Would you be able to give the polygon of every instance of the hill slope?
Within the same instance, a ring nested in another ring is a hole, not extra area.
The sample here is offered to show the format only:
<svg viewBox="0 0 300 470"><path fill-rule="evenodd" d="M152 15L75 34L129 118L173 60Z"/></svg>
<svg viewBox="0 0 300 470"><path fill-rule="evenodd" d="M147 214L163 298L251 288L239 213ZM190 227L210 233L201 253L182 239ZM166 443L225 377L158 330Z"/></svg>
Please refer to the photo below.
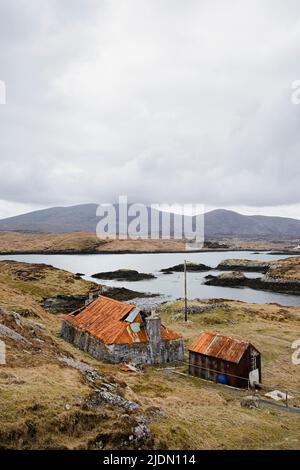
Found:
<svg viewBox="0 0 300 470"><path fill-rule="evenodd" d="M205 234L207 237L226 236L246 237L248 236L272 238L296 238L300 237L300 220L290 218L263 216L258 215L254 216L247 216L231 211L220 209L205 213Z"/></svg>
<svg viewBox="0 0 300 470"><path fill-rule="evenodd" d="M300 220L296 219L278 217L258 216L247 216L235 212L222 209L218 209L204 214L205 230L205 239L217 237L251 237L273 239L291 239L300 238ZM0 231L22 231L35 232L70 233L79 231L86 232L94 232L99 219L96 215L97 204L84 204L68 207L54 207L0 220ZM156 221L152 229L156 232L160 232L159 226Z"/></svg>

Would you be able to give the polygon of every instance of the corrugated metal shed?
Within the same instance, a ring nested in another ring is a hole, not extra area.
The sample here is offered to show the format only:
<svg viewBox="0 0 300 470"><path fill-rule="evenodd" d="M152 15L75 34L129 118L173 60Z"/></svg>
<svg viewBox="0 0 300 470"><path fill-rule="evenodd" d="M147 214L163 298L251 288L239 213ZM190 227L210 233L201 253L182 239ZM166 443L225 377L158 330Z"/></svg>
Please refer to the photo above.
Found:
<svg viewBox="0 0 300 470"><path fill-rule="evenodd" d="M84 331L100 340L107 345L116 344L129 344L137 342L146 343L148 339L144 325L138 331L133 331L136 329L131 327L131 323L134 318L134 323L143 323L141 316L136 310L133 315L129 315L137 308L134 304L126 304L104 296L99 296L97 299L82 309L65 316L64 320L68 322L73 326ZM181 338L180 335L166 328L162 324L161 329L161 339L166 341Z"/></svg>
<svg viewBox="0 0 300 470"><path fill-rule="evenodd" d="M202 354L211 357L238 364L244 353L247 349L250 343L240 340L234 339L230 337L215 333L211 332L202 332L194 341L188 348L190 352L194 352Z"/></svg>

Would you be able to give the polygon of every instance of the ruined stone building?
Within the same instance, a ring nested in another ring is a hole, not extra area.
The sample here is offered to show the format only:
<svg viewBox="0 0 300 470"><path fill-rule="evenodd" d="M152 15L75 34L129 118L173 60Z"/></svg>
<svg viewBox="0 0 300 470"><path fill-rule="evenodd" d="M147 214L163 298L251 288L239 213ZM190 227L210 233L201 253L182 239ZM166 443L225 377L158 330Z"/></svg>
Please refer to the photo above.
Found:
<svg viewBox="0 0 300 470"><path fill-rule="evenodd" d="M154 314L143 319L140 310L133 304L128 304L117 301L104 296L100 296L83 308L64 316L62 324L61 334L63 338L96 358L115 363L122 362L132 362L140 364L165 363L183 359L184 349L182 336L162 325L159 317Z"/></svg>

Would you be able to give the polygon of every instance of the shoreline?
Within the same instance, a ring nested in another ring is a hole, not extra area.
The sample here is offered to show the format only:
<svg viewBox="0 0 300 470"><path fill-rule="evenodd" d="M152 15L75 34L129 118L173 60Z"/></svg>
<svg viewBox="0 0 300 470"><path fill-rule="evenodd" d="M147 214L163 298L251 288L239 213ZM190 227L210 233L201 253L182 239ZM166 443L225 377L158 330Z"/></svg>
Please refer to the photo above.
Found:
<svg viewBox="0 0 300 470"><path fill-rule="evenodd" d="M0 252L0 256L13 255L93 255L97 254L101 255L118 254L168 254L177 253L181 254L198 253L231 252L252 252L273 254L268 252L271 250L261 249L256 250L244 248L233 248L231 249L214 249L192 250L156 250L152 251L142 250L102 250L84 251L80 250L72 251L57 251L53 250L49 251L38 250L26 251L18 251ZM282 251L280 254L285 255ZM288 255L291 253L285 253Z"/></svg>

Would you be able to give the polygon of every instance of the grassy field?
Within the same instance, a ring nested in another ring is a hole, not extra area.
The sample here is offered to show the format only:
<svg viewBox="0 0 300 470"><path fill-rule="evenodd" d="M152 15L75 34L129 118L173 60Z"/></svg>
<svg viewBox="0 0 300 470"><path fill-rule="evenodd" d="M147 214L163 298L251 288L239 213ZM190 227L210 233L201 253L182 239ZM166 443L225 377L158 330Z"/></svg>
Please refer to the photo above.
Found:
<svg viewBox="0 0 300 470"><path fill-rule="evenodd" d="M60 293L87 293L94 285L79 279L67 272L48 267L0 262L0 324L21 335L23 340L5 339L7 351L7 364L0 366L0 448L36 449L43 448L97 449L128 448L211 449L300 449L300 416L267 407L257 410L240 408L240 396L249 392L233 392L228 388L191 377L175 374L154 366L144 368L141 373L123 372L119 366L97 361L60 338L60 317L46 312L41 308L41 298ZM299 366L293 365L291 343L300 337L300 308L250 304L219 300L203 302L192 302L188 305L193 312L200 306L203 313L190 313L188 323L184 322L181 302L162 306L161 313L163 323L182 333L187 346L201 330L211 330L250 340L262 353L263 384L283 390L300 391ZM96 394L95 389L101 387L126 400L130 400L139 405L139 410L132 412L114 404L104 402L97 408L86 407L86 400ZM77 369L61 361L62 357L80 361L93 368L98 374L94 381ZM135 431L142 420L151 431L151 436L136 438ZM291 404L300 405L300 394L293 393Z"/></svg>
<svg viewBox="0 0 300 470"><path fill-rule="evenodd" d="M144 252L163 251L184 251L185 245L183 241L171 240L114 240L106 237L99 239L95 233L84 232L64 233L60 234L56 233L33 233L11 232L0 232L0 253L18 252L27 253L25 252L63 253L87 253L128 251L140 251Z"/></svg>
<svg viewBox="0 0 300 470"><path fill-rule="evenodd" d="M142 252L185 251L185 241L177 240L144 240L140 239L134 240L115 240L105 237L98 239L95 233L85 232L63 233L36 233L14 232L0 232L0 253L80 253L115 252ZM258 250L283 249L289 247L288 243L267 241L250 241L234 239L223 240L231 249L254 250Z"/></svg>
<svg viewBox="0 0 300 470"><path fill-rule="evenodd" d="M265 407L258 411L241 409L239 396L250 392L233 393L226 387L207 382L197 378L183 376L164 371L159 371L149 368L142 377L130 376L127 381L134 393L145 406L158 406L166 415L151 426L158 440L171 448L224 449L300 449L300 417ZM184 322L181 302L166 306L162 310L163 323L182 333L188 346L201 330L210 330L237 337L247 338L262 352L263 382L266 386L282 390L286 389L298 391L291 403L300 406L300 380L299 367L291 363L291 344L293 340L300 338L300 308L282 308L276 305L265 305L247 304L240 302L222 301L216 303L216 308L208 312L191 314L188 323ZM192 302L189 306L202 306L207 303ZM172 320L173 316L179 317L176 321Z"/></svg>

